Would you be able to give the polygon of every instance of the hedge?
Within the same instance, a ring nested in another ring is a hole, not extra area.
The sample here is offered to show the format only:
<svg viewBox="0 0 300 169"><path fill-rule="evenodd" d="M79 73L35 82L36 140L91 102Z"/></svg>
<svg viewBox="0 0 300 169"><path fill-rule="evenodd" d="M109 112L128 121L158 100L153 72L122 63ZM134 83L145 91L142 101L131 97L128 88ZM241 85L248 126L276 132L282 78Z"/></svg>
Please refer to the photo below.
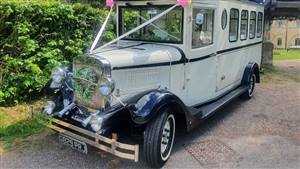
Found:
<svg viewBox="0 0 300 169"><path fill-rule="evenodd" d="M41 91L43 90L49 81L51 69L57 65L64 64L70 64L74 57L82 56L90 45L95 34L103 22L108 11L104 8L100 9L93 8L87 5L78 4L64 4L58 1L32 0L31 1L25 0L0 0L0 105L9 104L27 100L33 97L39 96ZM105 33L104 40L112 39L115 36L113 32L114 27L111 23L109 30Z"/></svg>

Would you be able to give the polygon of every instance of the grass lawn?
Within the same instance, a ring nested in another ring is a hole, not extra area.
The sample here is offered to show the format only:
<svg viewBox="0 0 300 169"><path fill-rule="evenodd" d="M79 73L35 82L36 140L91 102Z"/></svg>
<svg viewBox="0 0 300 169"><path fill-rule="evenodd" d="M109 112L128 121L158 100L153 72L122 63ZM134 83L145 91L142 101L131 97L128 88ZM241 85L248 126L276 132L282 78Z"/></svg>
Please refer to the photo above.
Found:
<svg viewBox="0 0 300 169"><path fill-rule="evenodd" d="M273 57L274 60L287 60L296 59L300 59L300 50L287 50L289 51L285 50L279 49L278 50L274 50L273 53L274 54Z"/></svg>
<svg viewBox="0 0 300 169"><path fill-rule="evenodd" d="M31 112L39 112L41 109L42 105L42 101L35 102L32 106L28 104L22 104L14 106L6 107L0 107L0 152L1 154L1 149L7 149L11 148L15 145L14 143L34 134L43 131L47 122L47 117L44 115L40 113L36 113L32 114Z"/></svg>

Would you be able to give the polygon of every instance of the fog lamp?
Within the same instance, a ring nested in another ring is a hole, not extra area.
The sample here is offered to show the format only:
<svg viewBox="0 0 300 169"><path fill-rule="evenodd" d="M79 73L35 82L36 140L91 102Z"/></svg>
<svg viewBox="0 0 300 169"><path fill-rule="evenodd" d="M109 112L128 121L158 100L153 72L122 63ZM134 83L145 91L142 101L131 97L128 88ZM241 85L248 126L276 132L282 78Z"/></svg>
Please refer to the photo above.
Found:
<svg viewBox="0 0 300 169"><path fill-rule="evenodd" d="M105 78L101 81L100 85L99 90L98 88L100 94L103 96L106 96L104 97L108 96L114 91L115 87L115 82L110 78Z"/></svg>
<svg viewBox="0 0 300 169"><path fill-rule="evenodd" d="M97 132L101 129L103 120L103 118L99 116L94 115L94 116L91 117L90 124L92 129L96 132Z"/></svg>
<svg viewBox="0 0 300 169"><path fill-rule="evenodd" d="M52 114L55 107L56 106L54 102L52 101L47 101L46 106L45 104L43 112L49 115L51 115Z"/></svg>

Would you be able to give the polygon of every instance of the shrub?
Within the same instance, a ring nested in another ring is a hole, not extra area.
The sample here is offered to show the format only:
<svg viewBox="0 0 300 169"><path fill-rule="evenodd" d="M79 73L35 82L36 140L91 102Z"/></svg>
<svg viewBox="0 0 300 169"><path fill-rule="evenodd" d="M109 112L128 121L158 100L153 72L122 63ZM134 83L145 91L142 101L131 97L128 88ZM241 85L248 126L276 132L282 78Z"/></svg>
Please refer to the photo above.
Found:
<svg viewBox="0 0 300 169"><path fill-rule="evenodd" d="M7 104L27 100L32 96L36 96L45 87L49 80L51 69L55 66L61 64L70 64L74 57L82 56L91 43L94 35L96 31L104 20L108 11L105 9L99 9L93 8L87 5L77 4L70 5L56 1L34 0L30 1L24 0L0 0L0 104ZM114 26L111 24L103 39L108 40L115 36L113 32Z"/></svg>

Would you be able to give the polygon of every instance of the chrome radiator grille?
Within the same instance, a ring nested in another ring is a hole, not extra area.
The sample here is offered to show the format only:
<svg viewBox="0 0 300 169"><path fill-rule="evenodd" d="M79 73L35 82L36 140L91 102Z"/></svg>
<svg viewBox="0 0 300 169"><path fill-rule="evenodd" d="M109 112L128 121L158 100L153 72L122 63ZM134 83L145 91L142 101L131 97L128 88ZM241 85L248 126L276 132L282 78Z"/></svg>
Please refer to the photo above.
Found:
<svg viewBox="0 0 300 169"><path fill-rule="evenodd" d="M101 109L103 106L103 99L100 95L98 91L98 85L101 79L101 74L102 74L98 67L90 65L80 64L75 64L73 70L73 77L74 97L76 102L81 105L89 108L96 109Z"/></svg>

